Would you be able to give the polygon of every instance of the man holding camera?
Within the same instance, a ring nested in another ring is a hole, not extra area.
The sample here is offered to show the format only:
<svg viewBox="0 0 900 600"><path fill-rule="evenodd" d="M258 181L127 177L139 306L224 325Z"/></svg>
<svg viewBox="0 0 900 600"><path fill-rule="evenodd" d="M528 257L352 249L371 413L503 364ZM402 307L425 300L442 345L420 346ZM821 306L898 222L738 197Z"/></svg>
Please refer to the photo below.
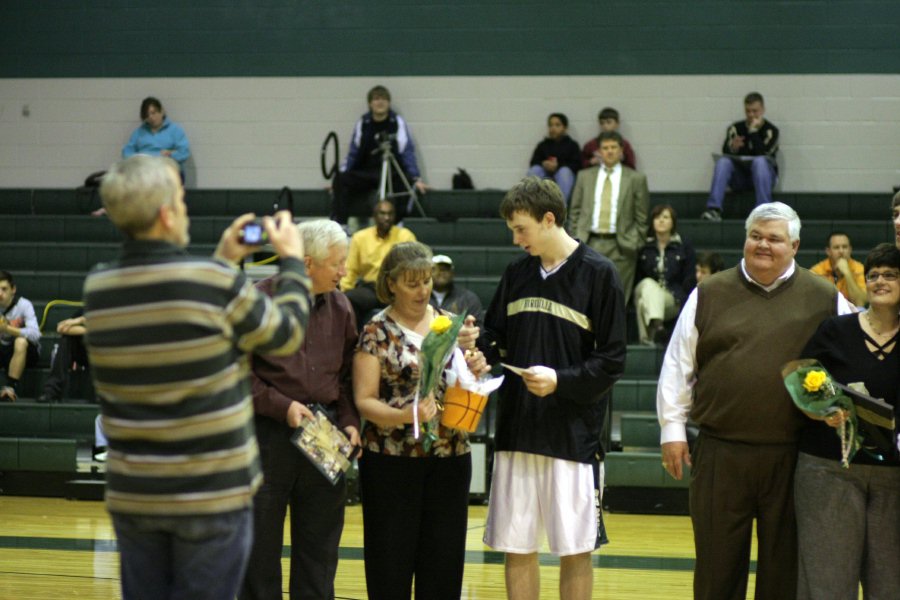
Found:
<svg viewBox="0 0 900 600"><path fill-rule="evenodd" d="M286 355L297 351L304 337L310 303L302 240L287 210L261 220L269 241L281 259L279 277L272 299L257 291L235 265L260 247L243 243L239 232L254 219L251 213L237 218L222 235L213 260L187 254L189 220L177 164L169 158L136 155L113 165L104 177L99 192L110 220L126 236L120 257L91 271L85 282L84 292L88 350L109 449L105 500L115 529L120 558L122 597L215 599L235 597L246 567L253 530L252 500L262 481L258 446L254 432L248 353Z"/></svg>
<svg viewBox="0 0 900 600"><path fill-rule="evenodd" d="M388 150L396 158L406 177L418 194L425 194L427 187L420 175L415 155L415 147L406 121L390 109L391 98L390 93L384 86L378 85L369 90L367 100L370 109L355 125L347 155L334 179L332 213L331 218L341 224L346 224L349 216L351 202L354 195L378 189L381 177L383 151ZM408 198L402 197L400 201L395 203L398 223L407 215ZM404 185L399 173L391 171L393 190L404 190Z"/></svg>

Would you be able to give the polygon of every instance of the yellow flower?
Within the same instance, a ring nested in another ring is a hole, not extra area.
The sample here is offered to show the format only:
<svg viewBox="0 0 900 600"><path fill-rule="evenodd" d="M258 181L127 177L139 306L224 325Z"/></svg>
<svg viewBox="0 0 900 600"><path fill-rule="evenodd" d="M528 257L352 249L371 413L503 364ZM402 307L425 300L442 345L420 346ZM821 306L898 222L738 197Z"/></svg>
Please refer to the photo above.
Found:
<svg viewBox="0 0 900 600"><path fill-rule="evenodd" d="M430 326L430 330L436 334L441 334L447 331L451 327L452 323L451 319L443 315L439 315L431 322Z"/></svg>
<svg viewBox="0 0 900 600"><path fill-rule="evenodd" d="M817 370L813 370L808 372L803 381L803 386L806 391L811 393L819 391L822 386L827 380L827 374L823 371Z"/></svg>

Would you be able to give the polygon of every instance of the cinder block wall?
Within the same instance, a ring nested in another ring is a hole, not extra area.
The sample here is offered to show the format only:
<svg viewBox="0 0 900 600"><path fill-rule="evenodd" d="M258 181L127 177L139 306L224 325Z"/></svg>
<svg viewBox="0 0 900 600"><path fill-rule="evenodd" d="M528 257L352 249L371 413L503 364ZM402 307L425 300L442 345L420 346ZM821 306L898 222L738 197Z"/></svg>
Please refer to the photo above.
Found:
<svg viewBox="0 0 900 600"><path fill-rule="evenodd" d="M0 10L0 34L5 46L0 58L0 187L71 187L116 159L131 130L138 125L139 100L148 95L160 96L171 118L185 126L195 154L188 166L188 186L201 188L312 187L326 185L319 168L320 144L330 130L339 133L344 154L353 122L365 109L365 91L380 82L392 89L395 108L410 121L424 175L433 186L447 189L456 166L468 169L478 187L506 188L524 174L533 146L544 136L546 114L560 110L570 117L570 134L581 143L596 134L596 112L605 105L615 106L623 115L622 132L636 148L639 168L648 174L652 190L699 191L707 188L712 166L710 153L719 150L726 125L742 116L742 95L754 89L766 96L767 116L782 129L782 191L886 191L900 182L900 54L890 27L900 16L900 3L878 0L849 3L822 0L798 2L689 1L561 2L548 12L546 3L531 2L470 4L363 0L317 3L288 0L253 3L222 0L190 2L4 2Z"/></svg>

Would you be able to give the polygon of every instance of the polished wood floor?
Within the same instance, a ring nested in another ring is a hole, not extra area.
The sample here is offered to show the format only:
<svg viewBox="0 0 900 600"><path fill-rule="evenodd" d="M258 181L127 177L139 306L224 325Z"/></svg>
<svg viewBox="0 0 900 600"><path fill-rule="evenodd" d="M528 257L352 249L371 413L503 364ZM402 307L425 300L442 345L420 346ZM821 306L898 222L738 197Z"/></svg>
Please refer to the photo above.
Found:
<svg viewBox="0 0 900 600"><path fill-rule="evenodd" d="M118 563L112 528L102 504L98 502L0 496L0 600L37 600L67 598L108 599L121 598L118 585ZM611 543L595 554L594 598L622 600L676 600L690 598L693 556L691 528L687 517L605 514ZM474 505L470 508L468 547L463 599L498 600L505 598L502 557L481 544L486 508ZM360 507L348 507L336 585L337 597L344 599L366 599L362 557L362 529ZM558 581L556 562L551 555L541 555L541 598L556 598Z"/></svg>

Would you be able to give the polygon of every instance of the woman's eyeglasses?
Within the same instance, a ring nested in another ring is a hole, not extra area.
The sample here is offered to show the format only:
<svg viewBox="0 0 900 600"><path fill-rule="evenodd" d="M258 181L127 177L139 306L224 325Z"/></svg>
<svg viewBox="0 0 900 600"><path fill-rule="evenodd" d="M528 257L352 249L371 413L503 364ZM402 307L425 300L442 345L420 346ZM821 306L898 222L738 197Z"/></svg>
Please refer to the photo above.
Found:
<svg viewBox="0 0 900 600"><path fill-rule="evenodd" d="M882 278L888 282L892 282L896 281L900 278L900 274L896 271L879 272L871 271L865 275L866 281L871 282L876 282L880 276Z"/></svg>

